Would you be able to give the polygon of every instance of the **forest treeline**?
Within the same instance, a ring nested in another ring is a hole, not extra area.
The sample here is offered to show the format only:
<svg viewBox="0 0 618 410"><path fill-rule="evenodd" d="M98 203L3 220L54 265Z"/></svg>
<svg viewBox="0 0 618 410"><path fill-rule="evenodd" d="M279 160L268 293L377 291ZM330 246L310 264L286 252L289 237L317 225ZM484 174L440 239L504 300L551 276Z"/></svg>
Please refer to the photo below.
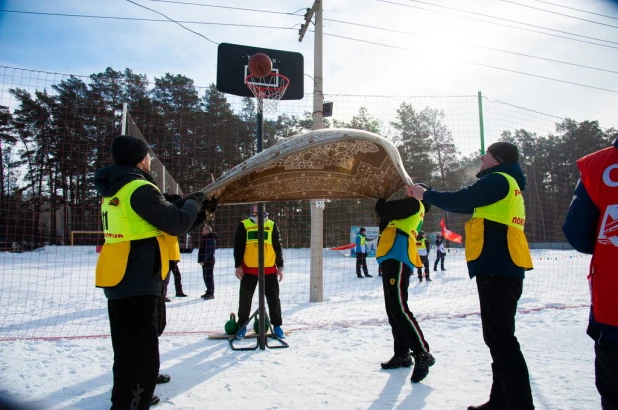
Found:
<svg viewBox="0 0 618 410"><path fill-rule="evenodd" d="M87 78L68 76L49 88L33 91L13 87L7 91L15 103L12 107L0 106L0 242L67 243L71 231L100 231L99 198L94 189L93 178L95 171L112 163L109 149L112 139L121 132L123 102L128 104L131 115L162 163L186 193L203 188L224 172L256 153L255 105L253 99L243 98L240 110L234 110L224 94L212 84L200 93L193 80L183 75L167 74L150 82L145 75L110 69ZM526 231L531 242L562 241L561 227L578 175L575 161L583 155L608 146L618 135L616 129L602 129L597 121L578 122L567 118L555 124L555 131L545 136L526 131L526 123L517 129L504 130L499 138L519 145L522 155L521 163L527 175L528 187L524 194L527 205ZM390 123L384 124L364 107L348 122L335 120L325 121L325 127L347 127L370 131L382 135L388 127L388 136L397 147L407 171L412 178L442 190L454 190L473 182L479 166L478 153L463 156L456 143L456 138L446 124L444 111L438 108L418 107L402 101ZM324 244L328 247L348 243L351 225L376 225L372 200L334 200L328 202L324 212ZM310 211L308 201L269 204L269 211L280 227L286 247L308 247L310 239ZM311 112L300 115L281 114L275 119L265 120L264 148L311 129ZM248 213L244 206L225 206L218 209L215 224L223 247L232 246L236 223ZM438 221L444 214L437 210L427 215L426 230L439 230ZM450 229L461 230L466 217L449 214L446 219ZM193 247L200 235L193 234Z"/></svg>

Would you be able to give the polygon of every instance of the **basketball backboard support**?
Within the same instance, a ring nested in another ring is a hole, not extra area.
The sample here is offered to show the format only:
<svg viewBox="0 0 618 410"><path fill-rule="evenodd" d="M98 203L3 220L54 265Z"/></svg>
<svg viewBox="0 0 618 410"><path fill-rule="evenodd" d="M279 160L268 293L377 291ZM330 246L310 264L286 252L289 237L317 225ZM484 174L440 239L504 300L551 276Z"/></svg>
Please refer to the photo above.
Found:
<svg viewBox="0 0 618 410"><path fill-rule="evenodd" d="M281 100L296 100L304 98L304 60L303 55L297 52L293 52L241 45L226 43L221 43L218 47L217 74L216 89L222 92L244 97L255 97L245 83L246 77L250 74L248 70L248 61L255 53L263 53L269 56L273 63L273 72L283 75L289 79L290 84ZM264 80L254 79L264 86L278 86L277 77L271 83L271 79L268 75Z"/></svg>

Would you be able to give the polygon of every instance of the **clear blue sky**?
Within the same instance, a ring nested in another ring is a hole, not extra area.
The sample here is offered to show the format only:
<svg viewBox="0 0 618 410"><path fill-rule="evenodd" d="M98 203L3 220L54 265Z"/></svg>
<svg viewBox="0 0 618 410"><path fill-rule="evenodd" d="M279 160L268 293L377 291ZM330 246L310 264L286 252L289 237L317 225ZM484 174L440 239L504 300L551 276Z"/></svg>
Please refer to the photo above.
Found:
<svg viewBox="0 0 618 410"><path fill-rule="evenodd" d="M579 121L598 119L603 127L618 127L618 74L601 70L618 71L618 5L610 0L478 0L465 2L454 0L324 0L324 93L331 94L429 95L473 95L480 90L488 97L553 115L573 118ZM101 72L107 67L147 74L150 81L167 73L187 75L201 87L215 82L217 43L226 42L301 52L305 58L305 73L313 75L313 33L308 33L302 43L298 43L298 29L303 20L304 8L311 7L313 0L260 1L234 0L181 0L174 2L155 0L134 1L177 20L233 24L270 26L275 28L242 27L186 23L187 27L209 38L211 42L172 23L0 12L0 65L82 75ZM18 11L132 18L165 19L160 15L124 0L0 0L0 9ZM611 90L606 91L538 78L534 75ZM215 7L199 6L195 4L221 6L277 12L282 14ZM585 68L539 59L549 59L596 68ZM305 91L312 90L311 80L306 76ZM576 42L556 35L581 40ZM538 59L512 53L527 54Z"/></svg>

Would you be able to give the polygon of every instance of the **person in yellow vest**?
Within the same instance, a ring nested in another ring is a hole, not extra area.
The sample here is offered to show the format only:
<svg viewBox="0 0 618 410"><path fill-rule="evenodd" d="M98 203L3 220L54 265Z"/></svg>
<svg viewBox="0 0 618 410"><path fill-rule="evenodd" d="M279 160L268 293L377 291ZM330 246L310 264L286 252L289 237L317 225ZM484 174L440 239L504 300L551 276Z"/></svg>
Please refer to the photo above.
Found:
<svg viewBox="0 0 618 410"><path fill-rule="evenodd" d="M252 301L258 281L258 239L257 235L258 229L258 204L253 204L250 208L250 216L239 223L235 234L234 245L235 275L240 281L238 319L239 326L243 326L248 320L251 314ZM265 283L265 296L269 311L270 322L276 335L280 338L284 338L285 334L281 327L282 323L281 307L279 295L279 283L283 278L284 263L282 250L280 233L276 223L268 218L269 214L265 211L264 220L264 261ZM246 326L244 326L236 337L241 338L245 336Z"/></svg>
<svg viewBox="0 0 618 410"><path fill-rule="evenodd" d="M416 248L422 263L424 267L425 273L425 277L426 281L431 281L430 275L429 264L429 260L430 244L428 240L425 236L425 231L420 231L416 239ZM422 267L418 267L417 271L419 282L422 282L423 278L423 271Z"/></svg>
<svg viewBox="0 0 618 410"><path fill-rule="evenodd" d="M428 375L429 369L435 362L420 327L408 305L408 292L409 280L415 267L421 267L422 263L418 254L416 246L416 239L423 222L425 212L429 211L430 207L413 198L407 198L402 200L386 201L382 199L378 200L375 206L375 210L379 223L380 236L376 252L376 257L381 269L386 311L394 341L394 355L389 361L381 363L382 369L393 369L412 366L412 355L415 363L410 382L418 383Z"/></svg>
<svg viewBox="0 0 618 410"><path fill-rule="evenodd" d="M167 289L172 275L174 278L174 282L175 292L176 297L187 297L188 295L184 294L182 286L182 280L181 273L179 269L178 264L181 260L179 242L178 237L172 237L170 247L171 248L169 265L171 274L168 274L164 281L163 290L163 295L165 302L172 302L167 296Z"/></svg>
<svg viewBox="0 0 618 410"><path fill-rule="evenodd" d="M159 312L162 301L161 296L163 281L169 270L169 254L168 243L171 237L183 235L191 228L204 206L205 196L200 192L190 194L178 204L168 202L155 184L150 172L151 159L148 145L138 137L123 135L114 138L110 151L116 164L97 171L95 175L95 188L101 196L101 218L105 241L97 262L95 285L102 288L108 301L108 312L114 357L113 370L112 409L147 409L161 400L153 395L156 384L169 381L169 376L158 374L160 363L158 344L158 336L162 331Z"/></svg>
<svg viewBox="0 0 618 410"><path fill-rule="evenodd" d="M525 208L522 192L526 187L526 180L519 163L519 152L516 146L508 142L498 142L489 146L486 153L481 156L481 166L477 182L456 192L439 192L414 185L407 187L408 194L447 211L472 214L472 218L465 224L466 239L465 250L469 276L476 279L479 297L483 337L493 359L492 367L493 379L489 401L479 406L470 406L467 410L534 410L527 365L515 333L515 318L518 300L522 296L524 272L533 268L528 245L524 232Z"/></svg>

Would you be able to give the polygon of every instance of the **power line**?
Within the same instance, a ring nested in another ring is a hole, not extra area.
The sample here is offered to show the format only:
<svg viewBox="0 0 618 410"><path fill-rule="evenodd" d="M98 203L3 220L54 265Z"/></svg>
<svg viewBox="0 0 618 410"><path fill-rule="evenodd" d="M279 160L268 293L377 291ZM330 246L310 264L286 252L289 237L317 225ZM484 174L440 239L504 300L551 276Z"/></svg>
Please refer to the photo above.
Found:
<svg viewBox="0 0 618 410"><path fill-rule="evenodd" d="M216 42L212 40L211 40L203 35L184 26L180 23L170 18L164 14L155 10L149 8L145 6L139 4L131 0L125 0L128 1L128 2L138 6L156 13L177 24L181 27L188 31L189 31L201 37L214 44L220 44Z"/></svg>
<svg viewBox="0 0 618 410"><path fill-rule="evenodd" d="M445 6L439 5L418 0L409 0L407 1L429 5L436 7L443 8L460 12L505 21L518 24L561 33L583 38L615 44L618 44L618 42L610 41L568 32L530 24L493 16ZM427 9L403 4L385 0L377 0L377 1L406 7L410 7L444 14L448 14L466 18L467 17L455 14L441 12L436 10ZM473 19L474 20L497 24L493 22L489 22L485 20ZM517 28L512 26L504 25L508 27Z"/></svg>
<svg viewBox="0 0 618 410"><path fill-rule="evenodd" d="M473 65L481 66L519 74L548 80L558 82L565 83L582 87L600 90L614 93L618 93L618 90L612 90L569 81L533 74L503 68L465 60L458 60ZM403 47L359 39L338 35L324 33L325 36L329 36L373 45L406 51L413 52L413 50Z"/></svg>
<svg viewBox="0 0 618 410"><path fill-rule="evenodd" d="M545 9L535 7L507 0L501 0L501 1L523 7L525 7L545 12L566 17L583 21L601 25L610 27L614 28L618 28L618 26L616 26L595 21L581 18L561 13L559 13Z"/></svg>
<svg viewBox="0 0 618 410"><path fill-rule="evenodd" d="M189 21L183 20L171 21L168 19L158 19L144 18L128 17L106 16L59 13L35 12L0 9L0 12L4 12L24 14L30 14L50 16L73 17L84 18L103 19L118 20L133 21L156 22L173 23L177 22L187 24L211 25L236 27L257 28L277 29L288 30L294 30L294 27L265 26L265 25L238 24L230 23L205 22L199 21Z"/></svg>
<svg viewBox="0 0 618 410"><path fill-rule="evenodd" d="M603 14L588 11L576 8L566 6L554 3L547 1L539 0L535 0L542 3L544 3L549 4L557 7L561 7L581 12L585 13L599 16L607 18L614 19L618 20L618 17L615 17Z"/></svg>
<svg viewBox="0 0 618 410"><path fill-rule="evenodd" d="M589 66L557 60L520 53L496 48L461 42L455 42L462 45L494 51L504 53L552 62L584 68L618 74L618 71ZM325 21L329 21L356 26L384 31L413 36L418 36L417 34L409 32L375 26L357 23L354 23L340 20L323 18Z"/></svg>
<svg viewBox="0 0 618 410"><path fill-rule="evenodd" d="M148 0L150 1L166 3L170 3L186 5L206 7L227 9L256 12L275 14L286 15L295 15L300 11L304 11L306 8L302 8L292 13L286 12L280 12L268 10L253 9L227 6L208 4L195 3L178 1L174 0Z"/></svg>
<svg viewBox="0 0 618 410"><path fill-rule="evenodd" d="M190 21L175 21L165 16L167 20L105 16L80 15L76 14L55 13L35 12L7 10L0 10L3 12L8 12L30 14L90 18L111 19L141 21L166 22L173 22L180 25L179 22L187 24L203 24L229 26L249 27L254 28L285 29L289 30L292 28L282 27L276 27L252 25L233 24L221 23L196 22ZM618 91L601 88L578 83L541 76L533 74L516 71L465 60L458 60L470 64L477 65L520 74L579 86L611 92L618 93ZM412 50L406 48L375 42L368 41L344 36L324 33L324 35L374 45L411 52ZM200 34L188 29L190 31L202 37L206 38ZM609 70L598 69L604 71L613 72ZM588 68L597 69L597 68L582 66ZM358 24L360 27L365 25ZM504 51L497 49L495 51ZM567 64L572 64L570 63L561 62ZM212 40L207 40L214 43ZM132 2L131 0L126 0Z"/></svg>

